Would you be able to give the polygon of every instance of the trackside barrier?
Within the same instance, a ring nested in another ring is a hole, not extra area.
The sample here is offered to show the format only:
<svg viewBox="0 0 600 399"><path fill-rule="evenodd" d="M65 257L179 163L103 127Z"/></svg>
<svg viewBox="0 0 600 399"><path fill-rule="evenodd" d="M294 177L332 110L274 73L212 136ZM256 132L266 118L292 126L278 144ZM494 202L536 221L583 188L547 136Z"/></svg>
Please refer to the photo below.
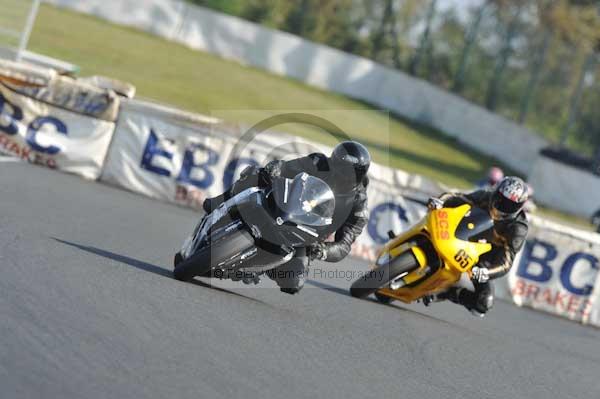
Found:
<svg viewBox="0 0 600 399"><path fill-rule="evenodd" d="M53 71L0 60L0 152L51 168L77 174L88 179L97 179L100 175L113 133L119 107L119 98L113 93L70 78L59 76Z"/></svg>
<svg viewBox="0 0 600 399"><path fill-rule="evenodd" d="M600 209L600 175L595 175L586 170L582 170L542 155L535 160L528 182L536 189L536 196L554 208L589 219L594 213ZM572 193L570 196L565 193Z"/></svg>
<svg viewBox="0 0 600 399"><path fill-rule="evenodd" d="M220 194L236 180L241 170L249 165L263 165L273 159L289 159L317 151L330 153L330 148L300 138L279 133L264 132L234 153L237 144L244 133L244 128L226 124L216 119L187 113L175 109L137 100L123 100L114 138L107 159L101 180L161 200L200 209L205 198ZM374 248L387 240L387 230L400 231L420 218L424 212L423 204L428 197L444 190L443 186L421 177L375 164L371 168L372 182L369 187L370 223L355 245L354 254L371 260L375 255Z"/></svg>
<svg viewBox="0 0 600 399"><path fill-rule="evenodd" d="M511 300L519 306L525 306L557 315L586 324L600 326L600 253L600 235L581 231L535 217L531 217L529 238L523 250L519 255L507 277L498 284L497 291L499 297Z"/></svg>
<svg viewBox="0 0 600 399"><path fill-rule="evenodd" d="M147 0L142 7L136 0L45 0L51 4L94 15L114 23L135 27L190 47L295 79L314 86L362 100L437 129L452 137L456 137L458 141L481 152L500 159L523 175L528 175L532 160L540 150L548 145L547 141L520 125L425 82L398 71L383 66L363 57L359 57L282 32L274 30L231 16L219 13L178 0Z"/></svg>
<svg viewBox="0 0 600 399"><path fill-rule="evenodd" d="M277 133L262 134L237 151L233 151L246 130L211 117L187 113L171 108L143 101L114 98L111 93L76 81L62 81L48 71L32 70L19 66L21 77L15 78L16 72L0 62L0 72L11 69L10 79L3 79L8 73L0 74L0 151L57 169L108 183L158 199L198 209L206 197L219 194L235 180L243 168L252 164L262 165L272 159L288 159L316 151L328 153L332 149L300 138ZM559 315L585 324L600 325L600 236L572 229L534 217L527 243L508 276L497 282L498 296L524 306ZM374 260L377 248L387 241L387 230L402 231L425 215L425 199L446 190L443 186L422 177L374 164L370 174L368 224L353 247L353 255L369 260ZM83 98L77 102L72 96Z"/></svg>

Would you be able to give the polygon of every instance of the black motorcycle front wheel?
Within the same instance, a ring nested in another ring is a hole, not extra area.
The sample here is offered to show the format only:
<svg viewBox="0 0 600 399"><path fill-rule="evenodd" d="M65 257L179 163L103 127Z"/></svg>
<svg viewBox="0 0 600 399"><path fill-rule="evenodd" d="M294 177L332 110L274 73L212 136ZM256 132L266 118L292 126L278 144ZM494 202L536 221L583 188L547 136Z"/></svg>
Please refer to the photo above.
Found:
<svg viewBox="0 0 600 399"><path fill-rule="evenodd" d="M215 268L222 262L235 256L248 249L254 245L254 238L244 229L236 229L226 236L213 243L202 248L189 258L184 260L180 257L176 256L174 272L173 274L175 279L188 282L192 280L197 276L210 276Z"/></svg>
<svg viewBox="0 0 600 399"><path fill-rule="evenodd" d="M412 251L406 251L395 258L388 264L372 270L353 283L350 289L350 293L353 297L364 298L374 293L387 285L397 277L402 274L409 273L420 266Z"/></svg>

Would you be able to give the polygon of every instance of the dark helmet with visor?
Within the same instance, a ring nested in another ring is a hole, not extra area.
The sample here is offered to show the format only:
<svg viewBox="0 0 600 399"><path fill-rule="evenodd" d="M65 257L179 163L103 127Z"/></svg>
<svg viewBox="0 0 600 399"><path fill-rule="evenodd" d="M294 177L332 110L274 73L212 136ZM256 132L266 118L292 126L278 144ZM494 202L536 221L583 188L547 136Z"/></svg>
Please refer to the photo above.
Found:
<svg viewBox="0 0 600 399"><path fill-rule="evenodd" d="M363 145L355 141L345 141L338 144L334 149L331 157L334 167L344 170L350 170L350 168L354 171L355 185L360 184L367 173L371 162L371 157L367 148Z"/></svg>
<svg viewBox="0 0 600 399"><path fill-rule="evenodd" d="M525 182L521 178L510 176L504 178L498 183L493 192L490 199L490 211L491 215L494 220L505 220L515 218L522 209L528 199L528 194L529 190Z"/></svg>

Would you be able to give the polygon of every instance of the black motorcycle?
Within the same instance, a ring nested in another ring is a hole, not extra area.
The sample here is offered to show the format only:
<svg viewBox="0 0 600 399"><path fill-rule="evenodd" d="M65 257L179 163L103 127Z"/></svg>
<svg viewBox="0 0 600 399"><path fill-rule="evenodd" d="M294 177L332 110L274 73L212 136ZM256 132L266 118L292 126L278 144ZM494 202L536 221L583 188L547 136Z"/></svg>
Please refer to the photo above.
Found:
<svg viewBox="0 0 600 399"><path fill-rule="evenodd" d="M213 277L236 280L252 280L258 283L258 276L268 270L273 269L291 260L298 251L303 251L311 244L325 239L331 232L332 218L335 207L335 198L332 190L324 181L302 172L293 179L274 177L269 186L264 188L254 187L246 189L224 202L216 209L201 220L175 257L174 278L183 281L191 281L195 276Z"/></svg>

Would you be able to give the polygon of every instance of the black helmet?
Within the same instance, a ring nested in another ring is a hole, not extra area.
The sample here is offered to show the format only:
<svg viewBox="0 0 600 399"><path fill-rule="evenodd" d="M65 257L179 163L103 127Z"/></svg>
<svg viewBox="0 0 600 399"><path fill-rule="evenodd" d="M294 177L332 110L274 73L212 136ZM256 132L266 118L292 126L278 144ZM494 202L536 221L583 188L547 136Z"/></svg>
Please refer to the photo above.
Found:
<svg viewBox="0 0 600 399"><path fill-rule="evenodd" d="M356 179L355 185L358 185L363 179L365 177L370 166L371 157L366 147L355 141L345 141L338 144L334 149L331 157L333 161L334 167L338 167L342 166L342 170L349 166L354 170Z"/></svg>
<svg viewBox="0 0 600 399"><path fill-rule="evenodd" d="M509 176L501 180L497 185L492 194L490 201L490 211L491 215L494 220L503 220L515 218L522 209L528 199L528 188L524 181L517 177Z"/></svg>

